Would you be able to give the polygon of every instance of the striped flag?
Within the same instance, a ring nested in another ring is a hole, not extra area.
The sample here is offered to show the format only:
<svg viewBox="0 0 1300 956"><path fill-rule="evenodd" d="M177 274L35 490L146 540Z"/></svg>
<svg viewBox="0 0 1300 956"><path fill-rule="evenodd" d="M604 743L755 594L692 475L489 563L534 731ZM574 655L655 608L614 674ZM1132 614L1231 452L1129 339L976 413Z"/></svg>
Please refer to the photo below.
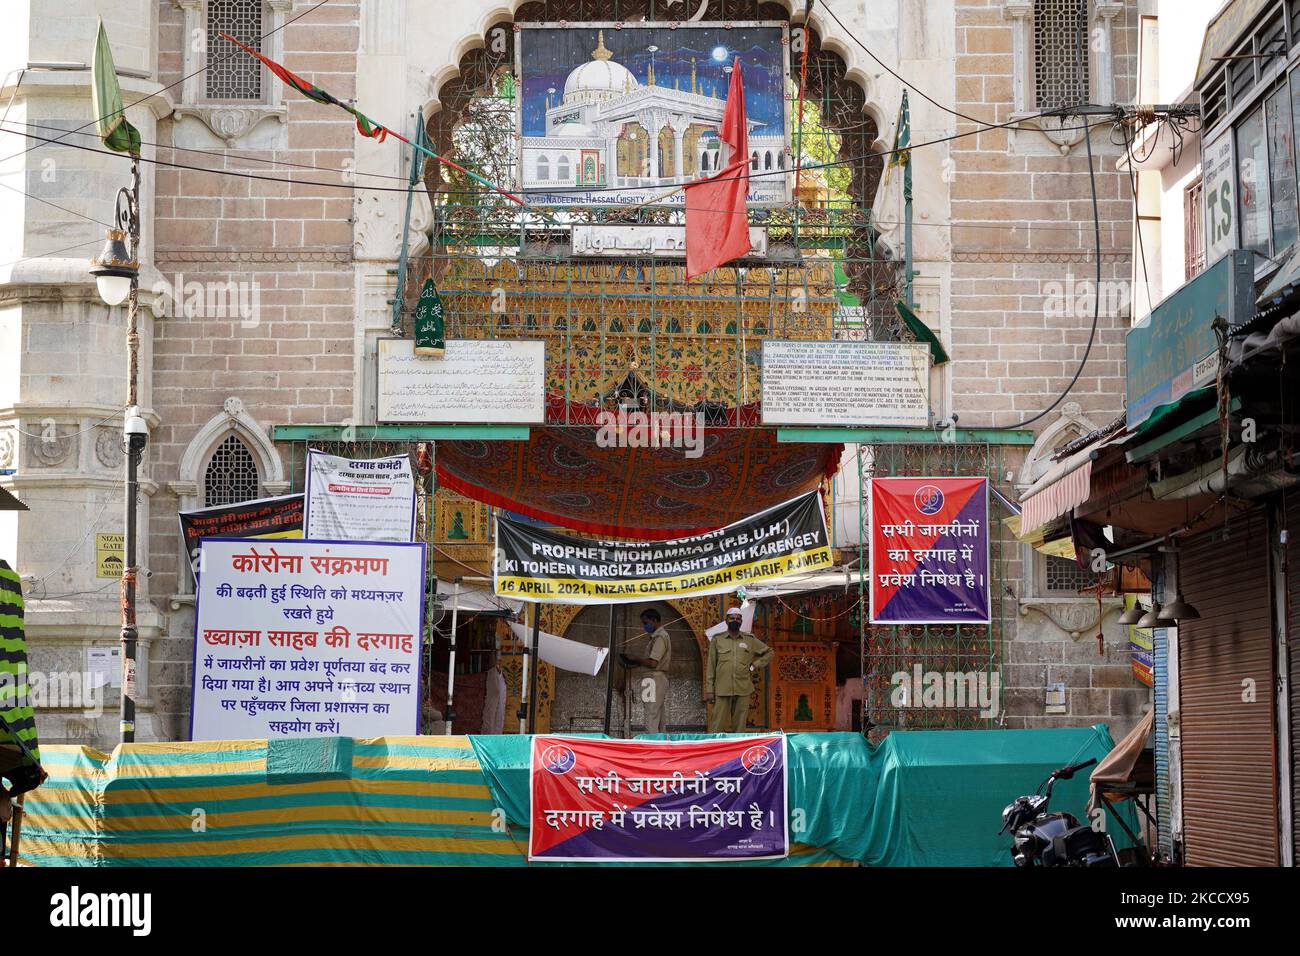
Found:
<svg viewBox="0 0 1300 956"><path fill-rule="evenodd" d="M277 77L306 97L320 104L337 106L355 117L358 133L382 143L390 131L382 125L372 120L351 106L339 100L329 93L225 33L219 33L222 38L239 47L259 60Z"/></svg>

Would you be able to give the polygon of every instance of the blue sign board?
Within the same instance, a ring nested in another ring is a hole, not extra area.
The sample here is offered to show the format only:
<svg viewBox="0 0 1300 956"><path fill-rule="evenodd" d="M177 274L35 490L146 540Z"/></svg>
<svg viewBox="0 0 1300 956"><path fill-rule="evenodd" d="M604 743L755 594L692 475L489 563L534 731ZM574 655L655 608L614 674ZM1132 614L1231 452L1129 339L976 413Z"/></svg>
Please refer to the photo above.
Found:
<svg viewBox="0 0 1300 956"><path fill-rule="evenodd" d="M1254 252L1235 249L1158 304L1147 318L1128 332L1126 340L1127 394L1127 425L1131 429L1141 424L1159 407L1176 400L1196 388L1214 383L1218 370L1218 344L1213 328L1214 319L1221 316L1231 326L1247 321L1254 314Z"/></svg>

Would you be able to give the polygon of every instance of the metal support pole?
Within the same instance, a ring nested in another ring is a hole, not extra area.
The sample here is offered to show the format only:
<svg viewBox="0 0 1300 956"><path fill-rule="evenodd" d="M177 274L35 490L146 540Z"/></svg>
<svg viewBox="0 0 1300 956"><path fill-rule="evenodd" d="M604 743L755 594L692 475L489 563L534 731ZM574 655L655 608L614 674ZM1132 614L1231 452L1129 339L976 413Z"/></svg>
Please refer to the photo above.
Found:
<svg viewBox="0 0 1300 956"><path fill-rule="evenodd" d="M539 654L538 650L540 627L540 605L535 605L531 642L532 669L530 675L529 703L527 728L529 734L534 733L536 725L538 673L540 669Z"/></svg>
<svg viewBox="0 0 1300 956"><path fill-rule="evenodd" d="M449 735L453 734L453 724L455 717L453 700L457 641L458 607L459 590L461 578L457 577L453 582L452 605L452 617L451 622L446 711L444 715L445 727L445 734Z"/></svg>
<svg viewBox="0 0 1300 956"><path fill-rule="evenodd" d="M527 642L522 642L522 664L520 686L520 702L517 714L519 721L519 733L525 735L528 731L527 724L530 671L530 661L529 648ZM538 619L539 607L536 603L531 605L535 623Z"/></svg>
<svg viewBox="0 0 1300 956"><path fill-rule="evenodd" d="M147 443L147 431L133 429L133 423L139 419L137 400L139 357L138 321L139 317L138 272L130 281L127 316L127 404L124 423L124 440L126 456L124 559L121 581L121 653L122 683L120 697L120 740L124 744L135 740L136 658L138 637L136 607L138 467ZM119 192L118 222L126 226L131 260L137 261L140 237L139 198L140 179L138 157L132 157L131 189ZM121 209L124 198L126 209Z"/></svg>
<svg viewBox="0 0 1300 956"><path fill-rule="evenodd" d="M615 605L611 603L609 607L609 622L608 651L606 661L607 674L604 722L604 732L607 737L611 733L612 711L612 696L614 681L614 668L616 664L616 640Z"/></svg>

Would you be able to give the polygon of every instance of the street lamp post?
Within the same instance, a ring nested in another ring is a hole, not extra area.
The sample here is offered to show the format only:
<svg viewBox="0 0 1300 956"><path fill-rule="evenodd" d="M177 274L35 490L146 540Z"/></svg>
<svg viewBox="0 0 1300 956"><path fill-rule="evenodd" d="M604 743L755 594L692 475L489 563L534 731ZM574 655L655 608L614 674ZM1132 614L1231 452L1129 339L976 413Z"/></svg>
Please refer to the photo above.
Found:
<svg viewBox="0 0 1300 956"><path fill-rule="evenodd" d="M106 243L92 270L101 298L110 308L127 301L127 352L128 366L127 399L123 435L126 468L124 556L121 584L121 655L122 677L120 715L120 741L127 744L135 740L136 659L138 635L136 617L138 468L148 439L147 425L140 413L137 394L139 362L138 301L139 269L138 255L140 235L139 195L140 181L138 157L132 156L131 186L119 190L116 202L116 228L108 231Z"/></svg>

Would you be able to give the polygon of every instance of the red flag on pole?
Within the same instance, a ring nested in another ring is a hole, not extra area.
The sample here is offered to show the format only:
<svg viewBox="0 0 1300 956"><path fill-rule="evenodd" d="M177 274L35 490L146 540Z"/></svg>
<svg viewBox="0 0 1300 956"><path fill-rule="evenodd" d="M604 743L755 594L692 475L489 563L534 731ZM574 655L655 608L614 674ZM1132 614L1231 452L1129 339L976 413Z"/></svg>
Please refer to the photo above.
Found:
<svg viewBox="0 0 1300 956"><path fill-rule="evenodd" d="M748 189L750 161L741 62L738 56L734 62L723 118L719 134L722 141L729 149L725 166L711 177L686 185L686 274L688 279L696 277L751 251L746 201Z"/></svg>

